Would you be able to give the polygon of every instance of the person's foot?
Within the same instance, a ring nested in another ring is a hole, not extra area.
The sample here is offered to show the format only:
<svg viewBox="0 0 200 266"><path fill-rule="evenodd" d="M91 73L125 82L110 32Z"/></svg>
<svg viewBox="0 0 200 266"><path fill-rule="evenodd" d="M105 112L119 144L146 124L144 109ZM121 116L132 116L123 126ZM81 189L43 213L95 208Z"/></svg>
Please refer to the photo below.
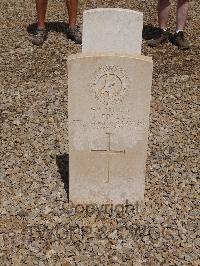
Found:
<svg viewBox="0 0 200 266"><path fill-rule="evenodd" d="M32 42L34 45L42 45L46 39L47 37L47 30L44 28L37 28L36 32L33 37Z"/></svg>
<svg viewBox="0 0 200 266"><path fill-rule="evenodd" d="M177 45L179 49L184 50L186 50L190 48L190 44L189 42L186 38L183 31L179 31L179 32L174 34L174 41L176 45Z"/></svg>
<svg viewBox="0 0 200 266"><path fill-rule="evenodd" d="M67 33L67 37L73 41L77 44L82 44L82 34L80 30L80 27L78 26L71 27L69 26Z"/></svg>
<svg viewBox="0 0 200 266"><path fill-rule="evenodd" d="M158 36L155 38L147 41L147 44L152 47L156 47L161 44L167 42L169 37L169 32L162 29L159 29Z"/></svg>

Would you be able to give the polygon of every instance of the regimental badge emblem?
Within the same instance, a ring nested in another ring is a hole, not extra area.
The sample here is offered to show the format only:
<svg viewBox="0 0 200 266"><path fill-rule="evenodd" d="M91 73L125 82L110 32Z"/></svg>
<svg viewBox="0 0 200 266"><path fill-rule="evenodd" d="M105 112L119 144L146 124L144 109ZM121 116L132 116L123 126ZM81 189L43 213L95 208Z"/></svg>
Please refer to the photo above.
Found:
<svg viewBox="0 0 200 266"><path fill-rule="evenodd" d="M127 91L128 87L128 81L127 76L124 70L121 68L117 66L113 65L106 65L98 68L96 72L94 73L94 77L91 86L92 93L94 94L96 99L103 103L105 105L109 107L122 101Z"/></svg>

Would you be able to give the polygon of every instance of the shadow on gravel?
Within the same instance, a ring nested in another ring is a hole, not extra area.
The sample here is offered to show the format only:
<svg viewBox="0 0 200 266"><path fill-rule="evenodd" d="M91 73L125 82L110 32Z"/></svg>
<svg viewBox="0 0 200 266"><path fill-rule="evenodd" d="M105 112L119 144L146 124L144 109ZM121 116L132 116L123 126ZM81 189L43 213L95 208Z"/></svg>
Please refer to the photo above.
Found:
<svg viewBox="0 0 200 266"><path fill-rule="evenodd" d="M159 28L157 27L155 27L151 25L144 25L143 28L142 36L144 40L148 40L153 39L157 37L159 33Z"/></svg>
<svg viewBox="0 0 200 266"><path fill-rule="evenodd" d="M49 32L54 31L52 32L65 33L63 34L67 33L68 25L67 23L63 22L49 22L45 23L47 31ZM29 24L27 28L27 32L30 34L35 34L37 27L37 23L31 23L33 24Z"/></svg>
<svg viewBox="0 0 200 266"><path fill-rule="evenodd" d="M151 25L144 25L143 28L142 36L144 40L150 40L155 38L159 36L159 28L157 27L155 27ZM169 33L169 42L170 42L174 45L176 45L175 40L174 42L173 34L171 33Z"/></svg>
<svg viewBox="0 0 200 266"><path fill-rule="evenodd" d="M64 184L64 188L67 194L68 200L69 203L69 155L66 153L65 153L61 155L57 155L56 158L56 162L58 169L58 173L59 171L62 180Z"/></svg>

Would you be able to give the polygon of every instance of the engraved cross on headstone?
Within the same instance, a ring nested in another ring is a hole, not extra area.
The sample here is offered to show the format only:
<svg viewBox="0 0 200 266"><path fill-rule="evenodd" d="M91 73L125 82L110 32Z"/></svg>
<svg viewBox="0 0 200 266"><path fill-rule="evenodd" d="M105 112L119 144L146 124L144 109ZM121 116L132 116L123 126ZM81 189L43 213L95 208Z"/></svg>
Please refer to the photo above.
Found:
<svg viewBox="0 0 200 266"><path fill-rule="evenodd" d="M106 133L107 137L108 135L108 140L107 149L103 150L100 150L92 149L91 152L98 152L104 154L108 154L107 167L107 179L106 183L109 183L110 177L110 160L109 155L112 154L125 154L125 150L115 150L111 149L111 133Z"/></svg>

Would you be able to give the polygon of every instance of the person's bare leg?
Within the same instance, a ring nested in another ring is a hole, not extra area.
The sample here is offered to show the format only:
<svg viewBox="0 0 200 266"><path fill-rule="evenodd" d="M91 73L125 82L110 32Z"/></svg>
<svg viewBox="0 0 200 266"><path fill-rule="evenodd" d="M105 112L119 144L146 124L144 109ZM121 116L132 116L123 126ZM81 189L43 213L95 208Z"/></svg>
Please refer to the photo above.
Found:
<svg viewBox="0 0 200 266"><path fill-rule="evenodd" d="M48 0L36 0L36 7L38 23L38 28L45 28L45 19L47 8Z"/></svg>
<svg viewBox="0 0 200 266"><path fill-rule="evenodd" d="M170 3L169 0L158 0L158 19L159 27L162 29L166 30L167 28L169 16L170 7Z"/></svg>
<svg viewBox="0 0 200 266"><path fill-rule="evenodd" d="M185 35L183 31L186 24L187 14L188 13L189 1L187 0L178 0L177 9L177 15L176 28L176 32L174 36L174 39L176 44L179 48L180 49L185 50L190 48L190 44Z"/></svg>
<svg viewBox="0 0 200 266"><path fill-rule="evenodd" d="M77 20L77 19L78 1L79 0L66 0L67 7L68 11L69 18L69 22L68 35L67 33L68 38L74 41L75 43L80 44L82 43L82 36L81 32L79 28L76 24Z"/></svg>
<svg viewBox="0 0 200 266"><path fill-rule="evenodd" d="M187 15L189 6L189 1L187 0L178 0L177 9L177 14L176 27L176 31L183 31L186 24Z"/></svg>
<svg viewBox="0 0 200 266"><path fill-rule="evenodd" d="M167 28L169 16L170 7L170 3L169 0L158 0L158 19L159 27L158 36L152 39L147 41L148 45L152 47L155 47L163 43L168 41L168 35Z"/></svg>
<svg viewBox="0 0 200 266"><path fill-rule="evenodd" d="M66 0L67 10L68 8L69 22L69 27L74 27L76 25L77 17L78 4L78 0Z"/></svg>
<svg viewBox="0 0 200 266"><path fill-rule="evenodd" d="M47 8L48 0L36 0L36 4L37 18L37 28L36 32L33 37L32 42L35 45L42 45L46 39L47 37L47 30L45 28L45 20L46 12Z"/></svg>

